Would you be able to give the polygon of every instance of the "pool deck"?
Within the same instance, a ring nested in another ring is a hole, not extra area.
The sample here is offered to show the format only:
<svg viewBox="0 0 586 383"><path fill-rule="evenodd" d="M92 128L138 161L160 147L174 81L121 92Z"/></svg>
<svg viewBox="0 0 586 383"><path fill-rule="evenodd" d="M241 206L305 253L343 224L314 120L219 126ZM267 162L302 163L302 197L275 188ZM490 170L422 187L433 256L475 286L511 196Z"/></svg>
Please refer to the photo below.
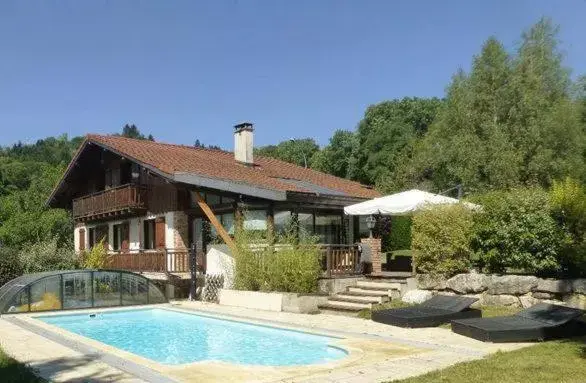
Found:
<svg viewBox="0 0 586 383"><path fill-rule="evenodd" d="M10 355L36 369L41 377L57 382L218 382L340 382L352 383L390 381L418 375L464 361L478 359L499 350L506 351L523 347L529 344L494 344L481 342L455 334L445 328L406 329L382 324L363 319L334 315L319 314L315 315L265 311L225 306L210 303L180 301L167 305L157 305L168 309L189 312L222 318L269 325L340 337L332 343L348 350L349 356L341 360L318 365L287 367L244 366L221 362L200 362L176 366L164 365L72 333L34 319L32 313L0 317L0 346Z"/></svg>

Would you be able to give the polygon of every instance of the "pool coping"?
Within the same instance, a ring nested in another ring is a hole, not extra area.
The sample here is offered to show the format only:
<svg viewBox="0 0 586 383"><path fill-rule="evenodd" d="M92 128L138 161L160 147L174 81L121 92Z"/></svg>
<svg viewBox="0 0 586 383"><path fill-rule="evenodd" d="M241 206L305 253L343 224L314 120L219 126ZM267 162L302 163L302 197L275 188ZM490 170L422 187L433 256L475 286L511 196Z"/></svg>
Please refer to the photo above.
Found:
<svg viewBox="0 0 586 383"><path fill-rule="evenodd" d="M237 375L251 372L284 375L276 379L267 378L266 381L285 379L298 379L338 369L371 362L375 356L379 358L384 351L368 355L360 348L353 345L358 340L366 341L381 340L381 337L363 334L333 331L317 328L312 328L261 319L216 313L179 307L170 303L127 307L82 309L75 310L7 315L1 317L11 323L84 354L98 356L101 361L122 371L149 382L174 382L178 381L164 375L168 373L181 376L187 370L213 368ZM188 314L259 325L269 327L337 338L331 345L342 349L348 353L346 357L333 361L307 365L281 366L244 365L220 361L200 361L177 365L166 365L141 356L72 332L42 321L38 317L84 314L97 312L136 311L155 308ZM395 340L387 339L394 343L386 346L386 353L392 348L396 353L395 358L423 353L435 347L418 347L396 344Z"/></svg>

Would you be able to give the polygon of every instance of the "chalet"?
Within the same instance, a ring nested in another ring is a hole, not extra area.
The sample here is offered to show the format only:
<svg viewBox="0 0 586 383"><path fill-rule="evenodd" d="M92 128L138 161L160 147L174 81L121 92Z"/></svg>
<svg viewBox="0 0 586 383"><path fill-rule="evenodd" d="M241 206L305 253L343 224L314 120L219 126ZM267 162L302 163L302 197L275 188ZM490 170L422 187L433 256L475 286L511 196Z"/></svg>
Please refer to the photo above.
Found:
<svg viewBox="0 0 586 383"><path fill-rule="evenodd" d="M314 170L270 158L253 155L253 124L244 122L234 127L234 152L133 139L117 136L87 135L49 199L48 206L71 210L75 224L74 232L75 250L81 252L90 248L102 239L112 256L110 266L137 271L168 272L184 272L188 270L187 249L193 246L199 254L205 254L209 244L219 240L231 244L235 222L243 222L245 227L276 233L285 229L285 225L293 218L308 232L318 236L323 245L347 246L367 235L368 230L362 221L344 216L342 207L380 195L372 188Z"/></svg>

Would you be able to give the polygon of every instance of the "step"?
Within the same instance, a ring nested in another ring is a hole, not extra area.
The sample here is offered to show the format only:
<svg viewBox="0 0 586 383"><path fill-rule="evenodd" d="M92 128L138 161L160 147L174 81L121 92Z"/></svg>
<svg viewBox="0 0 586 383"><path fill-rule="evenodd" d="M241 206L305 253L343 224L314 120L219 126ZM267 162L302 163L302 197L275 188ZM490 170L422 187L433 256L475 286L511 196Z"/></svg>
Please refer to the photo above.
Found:
<svg viewBox="0 0 586 383"><path fill-rule="evenodd" d="M353 292L347 291L345 292L341 292L335 295L337 296L348 297L353 297L358 299L362 299L362 298L369 301L382 303L386 302L390 300L389 295L364 295L363 293L359 292Z"/></svg>
<svg viewBox="0 0 586 383"><path fill-rule="evenodd" d="M328 301L327 303L319 305L318 306L319 309L328 310L337 310L342 311L357 312L364 309L365 308L370 308L371 306L366 307L346 302L342 302Z"/></svg>
<svg viewBox="0 0 586 383"><path fill-rule="evenodd" d="M401 283L395 282L388 282L362 281L358 281L356 285L358 287L377 289L384 290L382 289L391 290L400 290L402 285Z"/></svg>
<svg viewBox="0 0 586 383"><path fill-rule="evenodd" d="M361 303L370 303L379 304L388 301L388 297L382 296L366 296L358 294L354 295L351 293L346 294L342 293L329 298L337 301L341 301Z"/></svg>
<svg viewBox="0 0 586 383"><path fill-rule="evenodd" d="M368 276L367 278L362 281L380 283L392 283L407 284L407 278L386 278L374 277Z"/></svg>
<svg viewBox="0 0 586 383"><path fill-rule="evenodd" d="M390 294L389 290L381 289L366 288L356 287L347 287L347 292L355 293L359 293L360 295L367 296L390 296Z"/></svg>

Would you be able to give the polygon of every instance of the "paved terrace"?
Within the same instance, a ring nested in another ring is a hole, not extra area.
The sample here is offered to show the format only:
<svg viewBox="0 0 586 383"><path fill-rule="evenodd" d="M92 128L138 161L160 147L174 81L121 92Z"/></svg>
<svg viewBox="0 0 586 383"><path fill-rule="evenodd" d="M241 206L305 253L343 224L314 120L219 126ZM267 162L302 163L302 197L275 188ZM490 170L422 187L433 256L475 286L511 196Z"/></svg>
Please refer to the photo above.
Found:
<svg viewBox="0 0 586 383"><path fill-rule="evenodd" d="M164 366L36 321L28 315L5 316L0 319L0 345L7 353L37 369L40 376L55 382L204 382L208 381L301 382L339 382L343 383L378 382L415 376L461 362L480 358L499 350L507 351L523 347L528 344L493 344L480 342L455 334L445 328L405 329L381 324L364 319L335 315L318 314L314 315L264 311L224 306L208 303L179 301L164 306L174 310L189 311L231 319L243 319L247 321L344 337L340 345L350 350L351 354L345 361L321 366L279 367L236 366L221 362L202 362L176 367Z"/></svg>

